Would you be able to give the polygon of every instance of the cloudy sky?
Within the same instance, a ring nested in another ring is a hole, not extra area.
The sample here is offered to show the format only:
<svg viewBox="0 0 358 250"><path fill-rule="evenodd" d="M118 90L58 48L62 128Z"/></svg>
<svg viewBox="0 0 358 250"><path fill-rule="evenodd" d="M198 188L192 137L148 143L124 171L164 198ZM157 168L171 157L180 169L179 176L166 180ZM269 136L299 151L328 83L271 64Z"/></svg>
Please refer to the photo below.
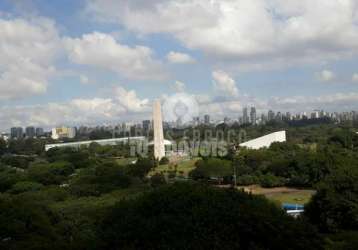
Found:
<svg viewBox="0 0 358 250"><path fill-rule="evenodd" d="M213 116L226 116L238 117L244 105L255 105L261 113L270 109L295 112L308 111L319 108L329 111L343 111L358 110L358 0L141 0L61 0L56 1L38 0L0 0L0 129L4 130L10 127L31 125L49 127L56 125L102 124L128 120L139 120L150 117L150 107L153 100L159 98L164 101L179 92L196 100L201 114L209 113Z"/></svg>

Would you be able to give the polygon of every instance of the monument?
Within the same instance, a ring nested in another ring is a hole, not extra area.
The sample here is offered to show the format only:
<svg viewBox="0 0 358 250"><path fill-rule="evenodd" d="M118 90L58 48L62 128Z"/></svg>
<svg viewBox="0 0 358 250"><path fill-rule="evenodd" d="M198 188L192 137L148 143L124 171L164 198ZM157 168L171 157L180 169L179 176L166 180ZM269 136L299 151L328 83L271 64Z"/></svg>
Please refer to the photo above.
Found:
<svg viewBox="0 0 358 250"><path fill-rule="evenodd" d="M153 118L154 138L154 155L156 159L161 160L164 156L165 158L165 150L164 137L163 128L162 117L161 104L159 100L155 100L154 102L153 109Z"/></svg>

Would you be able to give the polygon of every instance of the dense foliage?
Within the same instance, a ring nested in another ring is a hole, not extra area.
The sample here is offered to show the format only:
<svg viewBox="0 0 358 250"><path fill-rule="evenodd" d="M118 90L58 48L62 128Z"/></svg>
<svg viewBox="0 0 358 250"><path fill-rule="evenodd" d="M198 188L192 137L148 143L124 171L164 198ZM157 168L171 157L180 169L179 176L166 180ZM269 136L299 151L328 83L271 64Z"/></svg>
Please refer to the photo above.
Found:
<svg viewBox="0 0 358 250"><path fill-rule="evenodd" d="M166 184L177 179L158 173L147 177L154 168L165 168L168 158L158 164L152 156L130 158L130 147L124 143L114 146L103 146L93 143L87 148L74 149L70 148L54 149L44 153L43 146L46 141L34 139L0 141L0 249L167 249L180 248L215 249L288 249L320 249L324 244L327 249L356 249L358 234L358 136L352 127L328 123L324 125L278 124L245 128L248 137L253 138L283 128L288 129L288 142L273 144L270 148L258 150L241 148L237 151L230 148L226 157L202 157L188 176L202 184ZM262 198L231 190L217 189L203 184L233 184L236 176L237 185L260 185L266 187L288 186L318 190L306 208L304 218L297 220L287 217L279 207ZM224 134L228 132L229 127L222 127ZM315 225L320 235L314 230ZM184 131L176 131L177 135Z"/></svg>
<svg viewBox="0 0 358 250"><path fill-rule="evenodd" d="M288 216L281 210L263 198L232 190L211 188L207 186L186 184L183 183L165 187L132 200L118 203L105 218L100 229L101 237L104 241L103 249L289 249L321 249L322 242L313 227L302 221L298 221Z"/></svg>

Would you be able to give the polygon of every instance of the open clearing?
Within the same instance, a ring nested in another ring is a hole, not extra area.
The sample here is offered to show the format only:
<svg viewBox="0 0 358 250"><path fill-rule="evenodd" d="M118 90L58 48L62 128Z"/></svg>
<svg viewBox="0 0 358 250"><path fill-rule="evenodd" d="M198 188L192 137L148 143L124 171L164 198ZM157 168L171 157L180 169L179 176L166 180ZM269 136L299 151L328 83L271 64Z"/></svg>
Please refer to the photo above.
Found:
<svg viewBox="0 0 358 250"><path fill-rule="evenodd" d="M177 171L177 173L185 177L188 177L189 172L195 169L195 163L201 158L196 158L192 159L186 159L178 161L177 163L173 162L168 164L162 165L157 166L152 172L150 172L149 176L151 176L157 173L160 173L165 174L171 171Z"/></svg>
<svg viewBox="0 0 358 250"><path fill-rule="evenodd" d="M253 186L249 186L237 187L243 189L247 192L249 192L253 194L263 195L269 199L281 203L288 203L304 205L304 204L308 203L311 198L315 193L315 190L305 189L298 189L285 187L269 188L263 188L259 186L255 185L251 185Z"/></svg>

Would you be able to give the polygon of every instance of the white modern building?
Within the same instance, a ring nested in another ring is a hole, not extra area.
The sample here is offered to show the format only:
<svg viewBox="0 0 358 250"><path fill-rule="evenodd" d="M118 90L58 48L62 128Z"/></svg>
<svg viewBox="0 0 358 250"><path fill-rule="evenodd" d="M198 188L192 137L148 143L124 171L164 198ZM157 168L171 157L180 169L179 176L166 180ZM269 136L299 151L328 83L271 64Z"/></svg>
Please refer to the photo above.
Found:
<svg viewBox="0 0 358 250"><path fill-rule="evenodd" d="M240 144L241 147L246 147L250 149L259 149L267 147L267 148L271 146L272 143L277 142L286 142L286 131L280 131L278 132L273 133L254 139Z"/></svg>
<svg viewBox="0 0 358 250"><path fill-rule="evenodd" d="M121 143L126 143L134 141L143 141L146 139L143 135L138 137L126 137L122 138L106 139L98 140L84 141L76 142L64 143L50 144L46 144L45 147L45 151L47 151L53 148L57 148L70 147L75 148L88 147L91 143L96 143L103 146L106 145L117 145Z"/></svg>
<svg viewBox="0 0 358 250"><path fill-rule="evenodd" d="M75 137L76 135L76 128L70 127L61 127L57 128L53 128L52 131L52 139L56 140L64 138L68 138L71 139Z"/></svg>

